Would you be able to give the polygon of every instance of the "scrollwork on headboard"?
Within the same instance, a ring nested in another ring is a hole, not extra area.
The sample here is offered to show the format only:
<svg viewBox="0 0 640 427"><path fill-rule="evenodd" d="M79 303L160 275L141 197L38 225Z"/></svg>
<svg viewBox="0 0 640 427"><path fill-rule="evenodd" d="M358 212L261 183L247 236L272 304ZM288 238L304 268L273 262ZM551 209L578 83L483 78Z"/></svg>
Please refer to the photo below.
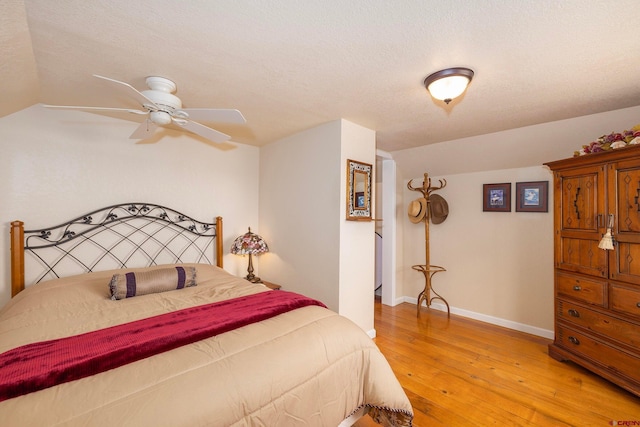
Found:
<svg viewBox="0 0 640 427"><path fill-rule="evenodd" d="M22 223L16 220L12 225L21 229L15 232L24 234L22 238L12 238L12 270L20 264L16 250L21 250L30 260L26 276L23 269L28 260L22 262L22 278L19 272L12 272L12 281L22 280L22 285L11 284L14 295L27 284L82 273L112 269L142 267L164 264L191 263L204 263L213 264L214 252L216 264L222 268L222 217L217 217L215 223L201 222L170 208L150 203L126 203L107 207L88 213L65 223L52 227L36 230L22 230ZM23 243L22 248L13 248Z"/></svg>

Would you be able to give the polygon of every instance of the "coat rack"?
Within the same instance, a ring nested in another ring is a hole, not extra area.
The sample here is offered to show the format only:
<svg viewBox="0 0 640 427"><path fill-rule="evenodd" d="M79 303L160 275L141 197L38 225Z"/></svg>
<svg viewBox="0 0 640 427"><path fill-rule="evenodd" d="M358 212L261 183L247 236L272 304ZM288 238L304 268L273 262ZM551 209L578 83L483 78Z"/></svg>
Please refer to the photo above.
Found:
<svg viewBox="0 0 640 427"><path fill-rule="evenodd" d="M419 316L422 301L425 301L428 308L429 308L433 300L438 299L446 304L448 316L450 316L450 309L447 301L438 294L432 287L432 278L437 272L447 271L443 267L430 264L429 226L431 219L431 204L430 197L433 192L441 189L446 186L446 179L439 180L439 186L431 186L431 180L425 172L422 187L416 187L412 186L412 179L406 184L409 190L421 192L427 203L427 209L423 221L425 225L425 265L413 265L412 269L423 273L425 280L425 286L423 291L418 295L417 312ZM431 297L432 292L435 296Z"/></svg>

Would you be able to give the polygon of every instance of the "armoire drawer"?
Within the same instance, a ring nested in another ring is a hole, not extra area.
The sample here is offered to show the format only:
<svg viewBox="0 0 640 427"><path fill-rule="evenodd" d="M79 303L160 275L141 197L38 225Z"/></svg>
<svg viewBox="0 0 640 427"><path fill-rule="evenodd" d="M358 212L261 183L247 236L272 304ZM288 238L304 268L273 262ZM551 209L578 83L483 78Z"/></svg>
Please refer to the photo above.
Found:
<svg viewBox="0 0 640 427"><path fill-rule="evenodd" d="M637 349L640 355L640 326L638 323L622 320L568 301L558 299L556 302L556 317L558 321L567 322L569 326L574 325L584 328Z"/></svg>
<svg viewBox="0 0 640 427"><path fill-rule="evenodd" d="M640 288L628 286L621 286L612 282L610 285L610 308L618 312L640 318Z"/></svg>
<svg viewBox="0 0 640 427"><path fill-rule="evenodd" d="M580 301L605 307L606 305L606 281L599 281L561 272L558 272L556 278L557 294Z"/></svg>
<svg viewBox="0 0 640 427"><path fill-rule="evenodd" d="M618 373L638 381L640 378L640 355L633 355L610 346L605 342L598 340L580 332L558 325L556 336L556 344L581 357L600 365L609 371Z"/></svg>

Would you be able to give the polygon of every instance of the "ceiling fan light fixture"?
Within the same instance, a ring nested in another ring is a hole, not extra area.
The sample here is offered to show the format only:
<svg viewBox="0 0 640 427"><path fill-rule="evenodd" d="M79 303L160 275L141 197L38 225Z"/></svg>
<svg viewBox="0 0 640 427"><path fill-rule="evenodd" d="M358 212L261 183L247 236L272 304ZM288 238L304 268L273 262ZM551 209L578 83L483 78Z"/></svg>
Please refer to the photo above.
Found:
<svg viewBox="0 0 640 427"><path fill-rule="evenodd" d="M150 120L154 123L158 125L166 125L171 123L172 121L171 115L169 113L162 111L155 111L150 113Z"/></svg>
<svg viewBox="0 0 640 427"><path fill-rule="evenodd" d="M459 96L464 92L474 76L474 71L468 68L456 67L458 68L450 68L438 71L428 76L424 81L425 87L433 98L443 101L448 104L453 99Z"/></svg>

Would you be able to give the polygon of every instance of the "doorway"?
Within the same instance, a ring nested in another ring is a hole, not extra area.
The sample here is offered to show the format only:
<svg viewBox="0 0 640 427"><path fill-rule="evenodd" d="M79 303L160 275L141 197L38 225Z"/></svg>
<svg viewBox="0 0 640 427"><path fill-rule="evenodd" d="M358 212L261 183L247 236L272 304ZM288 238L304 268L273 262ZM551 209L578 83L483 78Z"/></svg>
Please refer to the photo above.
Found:
<svg viewBox="0 0 640 427"><path fill-rule="evenodd" d="M378 149L376 161L377 167L376 179L378 186L377 196L376 205L381 208L376 210L376 231L381 235L380 254L375 255L381 259L381 301L383 305L396 306L396 242L397 238L396 221L396 164L390 154Z"/></svg>

